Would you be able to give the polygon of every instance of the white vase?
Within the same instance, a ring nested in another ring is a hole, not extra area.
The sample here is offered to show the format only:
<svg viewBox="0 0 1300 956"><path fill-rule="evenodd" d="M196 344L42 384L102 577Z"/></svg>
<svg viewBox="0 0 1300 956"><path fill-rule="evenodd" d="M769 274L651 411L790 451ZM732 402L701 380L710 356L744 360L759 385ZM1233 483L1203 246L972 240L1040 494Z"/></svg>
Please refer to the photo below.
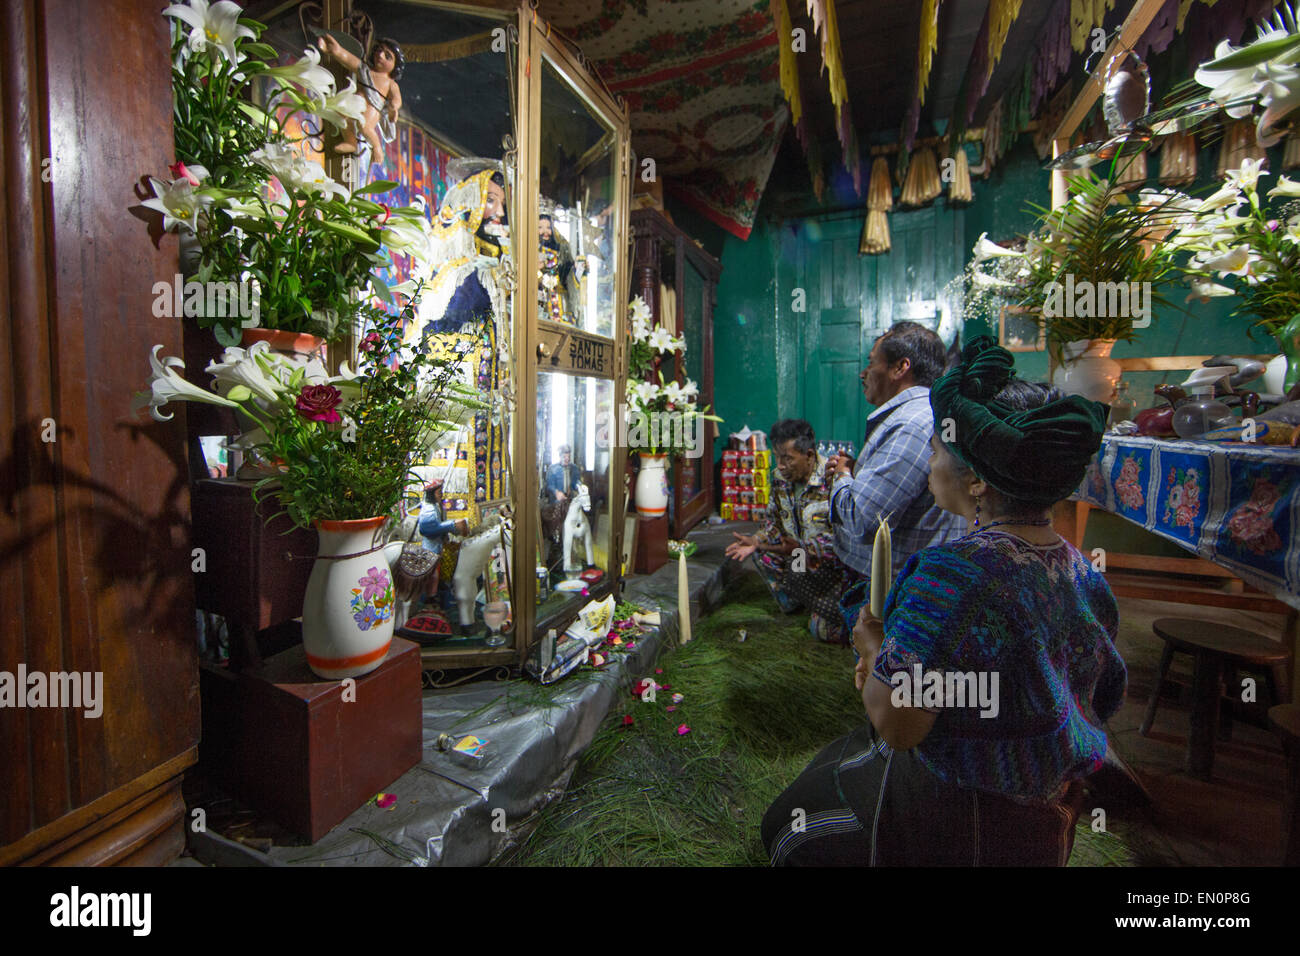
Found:
<svg viewBox="0 0 1300 956"><path fill-rule="evenodd" d="M1119 363L1109 357L1116 340L1093 339L1068 342L1063 349L1064 363L1053 370L1051 382L1068 395L1077 394L1104 404L1109 404L1113 401L1122 370Z"/></svg>
<svg viewBox="0 0 1300 956"><path fill-rule="evenodd" d="M1262 381L1264 393L1282 395L1286 394L1285 381L1287 370L1288 362L1286 354L1279 354L1267 363Z"/></svg>
<svg viewBox="0 0 1300 956"><path fill-rule="evenodd" d="M652 454L641 452L639 456L641 465L637 477L635 489L635 502L637 513L650 517L660 517L667 513L669 494L666 466L668 457L666 453Z"/></svg>
<svg viewBox="0 0 1300 956"><path fill-rule="evenodd" d="M386 519L382 516L357 521L316 521L320 541L317 557L307 584L302 617L303 637L308 664L317 675L330 680L361 676L378 667L387 656L394 629L395 597L391 570L382 546L376 546L376 533Z"/></svg>

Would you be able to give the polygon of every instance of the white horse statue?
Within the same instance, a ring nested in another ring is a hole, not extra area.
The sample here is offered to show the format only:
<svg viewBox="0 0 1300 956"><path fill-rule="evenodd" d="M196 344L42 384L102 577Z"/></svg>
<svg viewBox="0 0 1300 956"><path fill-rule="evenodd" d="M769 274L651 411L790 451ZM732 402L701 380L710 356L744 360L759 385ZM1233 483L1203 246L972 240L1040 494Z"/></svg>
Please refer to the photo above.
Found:
<svg viewBox="0 0 1300 956"><path fill-rule="evenodd" d="M580 481L568 508L563 528L563 540L564 568L565 572L579 572L595 563L591 529L587 515L592 505L587 487ZM586 565L572 563L572 559L574 543L582 542L585 548Z"/></svg>
<svg viewBox="0 0 1300 956"><path fill-rule="evenodd" d="M512 526L508 521L503 525L495 524L481 530L461 541L455 571L452 578L453 593L457 603L460 625L467 628L473 625L475 600L479 589L479 579L488 563L501 548L503 535L505 544L502 560L508 563L512 544Z"/></svg>

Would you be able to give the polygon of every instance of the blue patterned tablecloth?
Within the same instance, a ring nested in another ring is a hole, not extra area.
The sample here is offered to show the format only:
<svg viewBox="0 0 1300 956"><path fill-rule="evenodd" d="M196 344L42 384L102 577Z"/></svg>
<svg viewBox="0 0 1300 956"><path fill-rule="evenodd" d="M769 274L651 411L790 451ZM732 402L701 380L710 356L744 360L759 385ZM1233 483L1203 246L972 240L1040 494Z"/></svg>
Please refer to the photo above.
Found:
<svg viewBox="0 0 1300 956"><path fill-rule="evenodd" d="M1300 544L1296 532L1300 525L1300 449L1133 437L1107 436L1074 497L1119 515L1233 572L1251 585L1265 591L1294 608L1300 609Z"/></svg>

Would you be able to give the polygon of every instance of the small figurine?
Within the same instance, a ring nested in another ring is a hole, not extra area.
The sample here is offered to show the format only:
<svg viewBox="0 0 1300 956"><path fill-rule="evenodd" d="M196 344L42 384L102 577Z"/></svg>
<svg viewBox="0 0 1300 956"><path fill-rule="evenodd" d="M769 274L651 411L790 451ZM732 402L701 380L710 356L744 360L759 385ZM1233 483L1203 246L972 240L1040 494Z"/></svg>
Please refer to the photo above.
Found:
<svg viewBox="0 0 1300 956"><path fill-rule="evenodd" d="M445 520L441 490L443 481L433 480L425 486L424 501L419 512L418 527L425 548L437 555L441 555L445 536L453 531L461 536L467 534L469 529L468 522L463 518L455 520Z"/></svg>
<svg viewBox="0 0 1300 956"><path fill-rule="evenodd" d="M366 101L361 132L371 147L372 161L382 163L384 154L382 143L396 138L395 120L402 105L401 93L397 81L403 72L405 61L399 45L391 39L383 38L376 40L372 47L368 63L348 51L333 37L327 34L318 39L319 48L340 62L343 66L356 74L358 91ZM336 151L342 153L356 153L358 147L356 135L350 124L343 130L343 141L336 146Z"/></svg>
<svg viewBox="0 0 1300 956"><path fill-rule="evenodd" d="M569 505L563 528L564 571L568 574L575 574L594 564L593 542L590 525L586 513L590 511L591 503L587 487L579 481L574 497ZM585 565L576 563L572 559L574 545L580 543L584 546L586 561Z"/></svg>

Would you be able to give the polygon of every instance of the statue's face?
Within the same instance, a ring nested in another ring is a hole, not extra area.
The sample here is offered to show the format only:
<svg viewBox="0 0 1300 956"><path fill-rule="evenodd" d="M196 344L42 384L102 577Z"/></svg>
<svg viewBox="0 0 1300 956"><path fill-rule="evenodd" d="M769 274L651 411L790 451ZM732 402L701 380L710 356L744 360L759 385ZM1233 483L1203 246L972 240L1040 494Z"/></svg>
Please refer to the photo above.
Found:
<svg viewBox="0 0 1300 956"><path fill-rule="evenodd" d="M551 239L553 234L553 228L551 218L542 217L539 221L539 238L545 241Z"/></svg>
<svg viewBox="0 0 1300 956"><path fill-rule="evenodd" d="M395 65L395 58L392 51L386 45L380 45L375 47L372 57L372 68L381 73L388 73L392 71Z"/></svg>
<svg viewBox="0 0 1300 956"><path fill-rule="evenodd" d="M501 222L505 213L505 193L502 187L493 182L488 182L487 199L484 212L484 221Z"/></svg>

